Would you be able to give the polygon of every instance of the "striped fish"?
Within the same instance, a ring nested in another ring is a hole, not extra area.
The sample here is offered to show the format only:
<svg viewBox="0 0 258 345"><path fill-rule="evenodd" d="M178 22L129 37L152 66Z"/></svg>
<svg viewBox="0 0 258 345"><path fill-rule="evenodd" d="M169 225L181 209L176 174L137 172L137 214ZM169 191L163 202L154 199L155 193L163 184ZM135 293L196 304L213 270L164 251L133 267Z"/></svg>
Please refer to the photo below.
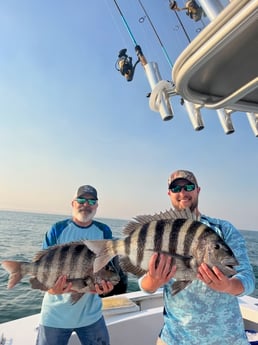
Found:
<svg viewBox="0 0 258 345"><path fill-rule="evenodd" d="M98 272L113 256L119 255L121 265L124 270L140 277L147 272L150 258L154 252L166 254L173 257L173 262L177 267L175 276L176 280L172 286L172 293L175 294L183 289L195 279L200 264L204 262L211 268L216 265L225 275L230 276L236 273L233 266L239 265L232 251L219 235L211 228L197 220L195 215L188 209L179 211L172 210L153 215L138 216L124 228L125 239L93 241L84 241L89 248L97 255L94 264L94 272Z"/></svg>
<svg viewBox="0 0 258 345"><path fill-rule="evenodd" d="M101 280L109 281L115 286L120 280L117 270L112 263L105 264L97 273L93 273L93 263L96 256L82 241L53 246L52 246L45 250L38 252L31 262L7 261L2 261L2 267L10 274L8 284L8 288L13 288L25 275L31 275L30 282L32 288L46 291L53 287L57 279L62 275L67 275L67 282L72 282L72 289L77 292L71 294L72 303L74 303L85 293L95 291L95 284L101 284Z"/></svg>

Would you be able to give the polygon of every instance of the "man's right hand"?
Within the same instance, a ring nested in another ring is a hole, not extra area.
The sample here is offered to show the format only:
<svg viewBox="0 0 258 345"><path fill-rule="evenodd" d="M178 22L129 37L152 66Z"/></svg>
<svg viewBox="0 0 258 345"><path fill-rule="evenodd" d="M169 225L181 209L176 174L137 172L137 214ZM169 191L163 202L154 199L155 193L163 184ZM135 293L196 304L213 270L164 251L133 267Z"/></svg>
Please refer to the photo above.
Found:
<svg viewBox="0 0 258 345"><path fill-rule="evenodd" d="M176 270L176 266L173 263L173 258L167 255L156 253L154 253L151 258L149 264L149 270L143 278L141 284L142 289L148 292L155 292L159 288L171 280L175 274Z"/></svg>
<svg viewBox="0 0 258 345"><path fill-rule="evenodd" d="M71 282L67 283L66 279L68 278L64 275L58 278L55 284L52 288L48 290L48 293L53 294L60 294L74 292L76 291L72 290L72 284Z"/></svg>

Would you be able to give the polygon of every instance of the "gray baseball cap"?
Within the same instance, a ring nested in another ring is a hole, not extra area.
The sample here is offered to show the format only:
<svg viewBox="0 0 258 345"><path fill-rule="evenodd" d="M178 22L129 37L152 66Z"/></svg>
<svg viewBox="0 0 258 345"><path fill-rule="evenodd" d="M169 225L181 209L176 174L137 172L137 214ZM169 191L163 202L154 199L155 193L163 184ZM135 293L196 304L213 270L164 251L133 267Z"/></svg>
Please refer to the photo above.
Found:
<svg viewBox="0 0 258 345"><path fill-rule="evenodd" d="M97 190L93 187L89 185L84 185L79 187L76 193L76 198L78 198L86 194L90 194L94 199L98 200L97 194Z"/></svg>

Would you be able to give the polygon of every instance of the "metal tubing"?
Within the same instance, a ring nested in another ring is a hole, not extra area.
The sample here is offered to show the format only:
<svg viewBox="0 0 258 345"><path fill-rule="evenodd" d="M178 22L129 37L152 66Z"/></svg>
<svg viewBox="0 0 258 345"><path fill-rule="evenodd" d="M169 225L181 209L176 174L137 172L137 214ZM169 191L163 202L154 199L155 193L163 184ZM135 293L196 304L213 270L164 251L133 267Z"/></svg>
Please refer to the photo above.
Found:
<svg viewBox="0 0 258 345"><path fill-rule="evenodd" d="M156 96L150 98L150 106L152 110L159 112L161 117L164 122L173 118L173 113L171 105L169 99L169 95L167 89L165 86L160 88L158 92L154 95ZM152 90L153 91L159 82L163 81L162 80L159 70L158 65L156 62L150 62L143 66L144 67L147 78Z"/></svg>

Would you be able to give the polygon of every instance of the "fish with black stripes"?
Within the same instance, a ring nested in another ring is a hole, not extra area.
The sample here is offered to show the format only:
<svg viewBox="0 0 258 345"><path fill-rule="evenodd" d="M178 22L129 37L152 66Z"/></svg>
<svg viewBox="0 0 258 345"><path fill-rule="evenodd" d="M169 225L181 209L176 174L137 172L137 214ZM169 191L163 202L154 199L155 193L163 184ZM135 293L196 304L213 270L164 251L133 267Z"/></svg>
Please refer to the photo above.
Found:
<svg viewBox="0 0 258 345"><path fill-rule="evenodd" d="M74 304L84 293L95 292L95 284L101 285L101 280L109 281L114 285L118 284L120 279L117 267L114 266L113 262L107 262L97 273L93 273L93 263L96 255L89 249L83 241L79 241L58 245L52 246L37 253L31 262L19 261L2 261L2 266L9 274L8 289L13 288L25 275L31 275L30 282L31 288L46 291L53 287L58 278L62 275L67 275L67 283L72 282L72 287L71 300Z"/></svg>
<svg viewBox="0 0 258 345"><path fill-rule="evenodd" d="M216 265L225 276L231 276L236 273L234 266L239 264L232 251L222 238L211 228L197 220L195 215L188 209L178 211L173 209L153 215L138 216L127 224L124 230L125 239L91 241L87 240L83 242L97 255L94 262L94 272L97 272L113 257L119 254L121 267L126 271L140 277L147 272L150 259L153 253L157 252L171 256L177 268L175 276L176 281L172 285L172 294L174 295L179 292L196 279L198 268L201 263L205 263L211 268Z"/></svg>

